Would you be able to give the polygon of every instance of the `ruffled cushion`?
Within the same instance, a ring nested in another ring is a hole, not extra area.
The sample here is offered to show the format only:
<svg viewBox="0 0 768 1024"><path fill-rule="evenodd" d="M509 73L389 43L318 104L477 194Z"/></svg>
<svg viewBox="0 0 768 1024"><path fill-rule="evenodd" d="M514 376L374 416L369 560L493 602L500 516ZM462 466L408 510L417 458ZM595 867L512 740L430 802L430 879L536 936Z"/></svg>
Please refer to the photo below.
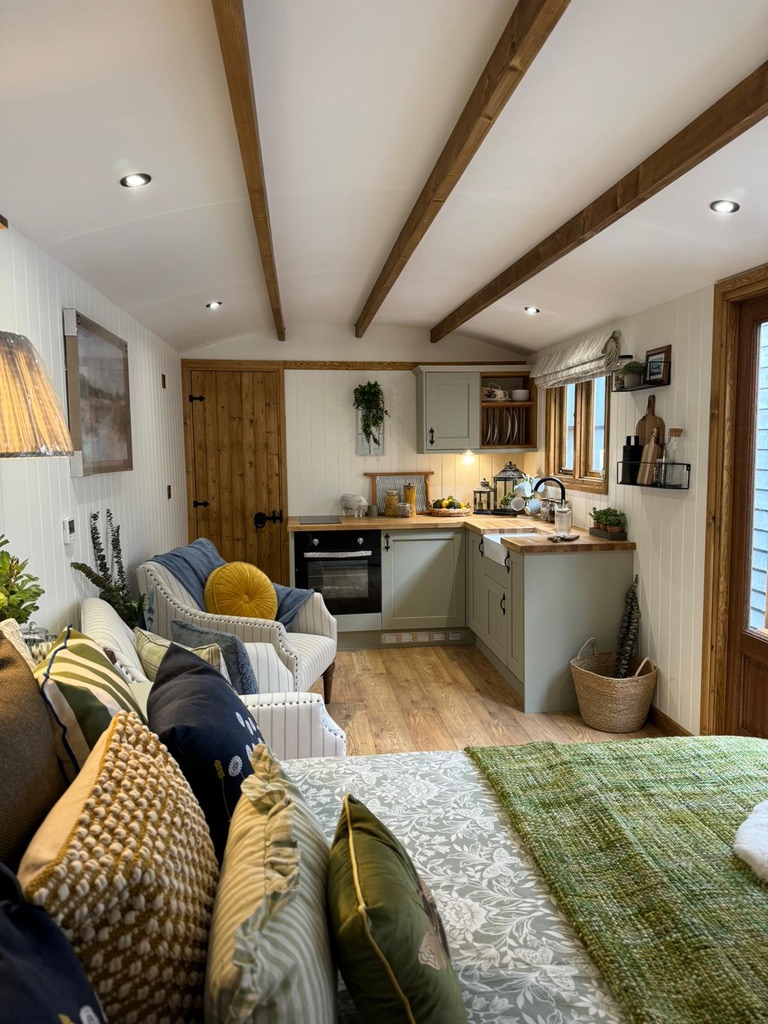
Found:
<svg viewBox="0 0 768 1024"><path fill-rule="evenodd" d="M278 604L277 597L274 586L267 576L257 566L244 562L230 562L212 571L207 580L204 593L206 611L221 615L228 615L275 620Z"/></svg>

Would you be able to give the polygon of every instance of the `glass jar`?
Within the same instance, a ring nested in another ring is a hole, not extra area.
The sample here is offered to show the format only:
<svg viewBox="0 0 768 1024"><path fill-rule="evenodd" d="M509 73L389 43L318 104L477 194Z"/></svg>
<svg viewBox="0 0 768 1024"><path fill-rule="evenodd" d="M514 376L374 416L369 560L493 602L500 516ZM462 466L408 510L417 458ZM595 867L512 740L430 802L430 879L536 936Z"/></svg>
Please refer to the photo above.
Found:
<svg viewBox="0 0 768 1024"><path fill-rule="evenodd" d="M571 536L572 526L572 512L567 502L563 502L555 507L554 518L555 529L554 531L555 535L566 537Z"/></svg>
<svg viewBox="0 0 768 1024"><path fill-rule="evenodd" d="M398 515L398 511L397 507L400 502L400 494L399 490L387 490L385 495L384 512L384 516L395 517Z"/></svg>
<svg viewBox="0 0 768 1024"><path fill-rule="evenodd" d="M410 518L414 514L412 505L408 501L404 502L398 503L397 508L397 516L401 518Z"/></svg>
<svg viewBox="0 0 768 1024"><path fill-rule="evenodd" d="M415 485L411 483L404 484L403 493L403 501L412 507L411 515L415 515L416 511L416 489Z"/></svg>
<svg viewBox="0 0 768 1024"><path fill-rule="evenodd" d="M685 458L684 453L683 432L682 428L670 428L668 441L664 453L664 459L666 464L665 487L682 488L685 484L686 471L684 466Z"/></svg>

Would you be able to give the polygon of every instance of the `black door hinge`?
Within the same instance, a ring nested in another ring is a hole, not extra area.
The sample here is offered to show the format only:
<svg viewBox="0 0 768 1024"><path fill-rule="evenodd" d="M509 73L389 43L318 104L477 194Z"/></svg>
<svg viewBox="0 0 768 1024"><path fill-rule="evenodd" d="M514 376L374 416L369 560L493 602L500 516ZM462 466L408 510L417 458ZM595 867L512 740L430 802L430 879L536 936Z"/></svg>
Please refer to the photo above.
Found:
<svg viewBox="0 0 768 1024"><path fill-rule="evenodd" d="M203 507L207 507L211 504L207 501L193 500L193 508Z"/></svg>
<svg viewBox="0 0 768 1024"><path fill-rule="evenodd" d="M189 394L188 399L189 403L193 402L202 401L206 400L204 395L197 395Z"/></svg>

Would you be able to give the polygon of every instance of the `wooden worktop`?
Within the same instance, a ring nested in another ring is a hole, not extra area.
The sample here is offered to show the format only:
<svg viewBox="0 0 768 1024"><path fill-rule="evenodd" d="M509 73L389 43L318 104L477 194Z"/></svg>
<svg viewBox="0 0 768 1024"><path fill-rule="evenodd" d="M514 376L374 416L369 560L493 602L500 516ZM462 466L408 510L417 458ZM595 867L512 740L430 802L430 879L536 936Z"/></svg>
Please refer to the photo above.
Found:
<svg viewBox="0 0 768 1024"><path fill-rule="evenodd" d="M301 524L298 517L289 517L287 526L289 532L309 532L370 530L465 529L478 534L511 530L535 529L543 534L554 535L554 526L525 516L512 517L481 515L472 515L461 517L435 517L421 514L410 518L378 516L374 517L341 517L340 524ZM635 550L636 544L632 541L611 541L592 536L584 529L575 527L572 532L578 534L578 541L552 543L544 536L507 536L501 542L512 551L523 554L557 554Z"/></svg>

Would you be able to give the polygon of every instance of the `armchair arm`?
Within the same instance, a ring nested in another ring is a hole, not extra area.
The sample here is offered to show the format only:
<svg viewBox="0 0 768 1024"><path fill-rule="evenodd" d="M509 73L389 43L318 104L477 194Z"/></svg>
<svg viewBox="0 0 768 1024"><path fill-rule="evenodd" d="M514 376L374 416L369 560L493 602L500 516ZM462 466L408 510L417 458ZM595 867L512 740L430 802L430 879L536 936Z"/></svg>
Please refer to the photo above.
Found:
<svg viewBox="0 0 768 1024"><path fill-rule="evenodd" d="M314 593L311 599L306 602L299 610L294 620L289 627L288 632L293 632L325 636L337 641L337 623L335 617L328 611L321 593Z"/></svg>
<svg viewBox="0 0 768 1024"><path fill-rule="evenodd" d="M266 742L279 759L327 756L346 757L346 735L326 712L322 698L317 693L299 693L267 693L241 698L257 722Z"/></svg>
<svg viewBox="0 0 768 1024"><path fill-rule="evenodd" d="M277 651L270 643L245 643L245 649L257 680L260 695L268 693L284 693L296 691L296 682L291 672L281 660Z"/></svg>

